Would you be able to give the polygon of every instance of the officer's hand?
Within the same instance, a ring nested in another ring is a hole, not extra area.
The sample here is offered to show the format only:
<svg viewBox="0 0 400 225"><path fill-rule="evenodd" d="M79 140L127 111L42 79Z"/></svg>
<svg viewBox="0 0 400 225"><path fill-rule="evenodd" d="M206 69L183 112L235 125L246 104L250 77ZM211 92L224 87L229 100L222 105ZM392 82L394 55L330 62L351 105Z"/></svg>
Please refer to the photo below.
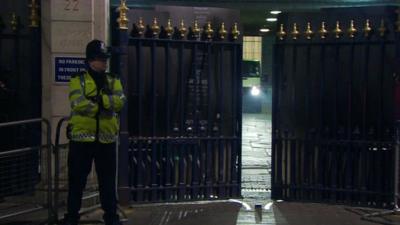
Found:
<svg viewBox="0 0 400 225"><path fill-rule="evenodd" d="M103 90L102 88L102 94L111 95L112 95L112 91L108 88L104 88Z"/></svg>
<svg viewBox="0 0 400 225"><path fill-rule="evenodd" d="M99 99L97 96L92 96L94 97L88 97L89 100L94 103L98 103Z"/></svg>
<svg viewBox="0 0 400 225"><path fill-rule="evenodd" d="M103 103L102 96L96 96L92 97L87 98L94 103L97 103L100 109L104 109L104 105Z"/></svg>
<svg viewBox="0 0 400 225"><path fill-rule="evenodd" d="M99 109L104 109L104 105L102 95L101 95L97 98L98 100L97 102L99 106Z"/></svg>

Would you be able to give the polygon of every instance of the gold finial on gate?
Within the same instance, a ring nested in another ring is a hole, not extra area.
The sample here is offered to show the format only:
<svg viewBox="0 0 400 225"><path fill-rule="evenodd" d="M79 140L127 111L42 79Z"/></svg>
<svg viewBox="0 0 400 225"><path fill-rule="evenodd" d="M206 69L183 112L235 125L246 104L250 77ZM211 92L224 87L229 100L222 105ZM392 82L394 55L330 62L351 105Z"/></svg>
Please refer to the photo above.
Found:
<svg viewBox="0 0 400 225"><path fill-rule="evenodd" d="M13 32L16 32L19 27L19 19L16 15L14 11L11 15L11 23L10 21L11 28Z"/></svg>
<svg viewBox="0 0 400 225"><path fill-rule="evenodd" d="M381 20L380 27L378 28L380 36L383 37L385 36L386 32L385 22L383 18Z"/></svg>
<svg viewBox="0 0 400 225"><path fill-rule="evenodd" d="M239 31L237 23L234 23L234 25L232 29L232 38L233 40L237 40L239 35L240 35L240 31Z"/></svg>
<svg viewBox="0 0 400 225"><path fill-rule="evenodd" d="M196 40L200 35L201 29L199 28L197 20L194 20L193 31L193 35Z"/></svg>
<svg viewBox="0 0 400 225"><path fill-rule="evenodd" d="M180 25L179 30L181 38L184 38L186 34L187 29L186 28L184 24L184 20L182 18Z"/></svg>
<svg viewBox="0 0 400 225"><path fill-rule="evenodd" d="M156 37L158 34L160 30L160 28L158 24L157 19L158 18L154 17L152 27L151 25L151 29L153 33L153 37Z"/></svg>
<svg viewBox="0 0 400 225"><path fill-rule="evenodd" d="M327 31L325 26L325 22L322 22L321 25L321 27L319 31L318 31L320 35L321 40L322 39L325 39L328 33L328 31Z"/></svg>
<svg viewBox="0 0 400 225"><path fill-rule="evenodd" d="M343 32L340 27L340 22L338 21L336 21L336 26L334 30L333 31L335 34L335 38L338 39L340 38Z"/></svg>
<svg viewBox="0 0 400 225"><path fill-rule="evenodd" d="M222 22L221 25L219 32L220 37L223 41L225 39L227 32L225 28L224 22Z"/></svg>
<svg viewBox="0 0 400 225"><path fill-rule="evenodd" d="M205 32L207 36L207 39L212 39L213 32L214 32L211 26L211 22L209 21L208 20L207 25Z"/></svg>
<svg viewBox="0 0 400 225"><path fill-rule="evenodd" d="M171 19L169 18L167 22L167 27L166 25L165 30L167 34L168 38L169 38L171 37L174 30L173 29L172 22L171 24Z"/></svg>
<svg viewBox="0 0 400 225"><path fill-rule="evenodd" d="M139 23L137 27L138 29L138 33L140 37L144 34L145 28L144 24L143 19L142 17L139 17Z"/></svg>
<svg viewBox="0 0 400 225"><path fill-rule="evenodd" d="M31 0L31 4L30 4L27 6L31 9L30 11L30 15L29 20L30 18L30 23L29 27L33 27L35 28L39 26L39 21L38 10L38 6L36 0Z"/></svg>
<svg viewBox="0 0 400 225"><path fill-rule="evenodd" d="M286 35L286 32L284 30L284 24L280 24L280 29L277 33L277 35L279 39L279 40L283 40Z"/></svg>
<svg viewBox="0 0 400 225"><path fill-rule="evenodd" d="M294 23L293 25L293 29L291 33L292 37L293 40L297 40L298 37L300 33L299 32L297 28L297 23Z"/></svg>
<svg viewBox="0 0 400 225"><path fill-rule="evenodd" d="M117 21L119 25L119 29L123 30L127 30L128 28L128 23L129 21L127 17L127 12L129 9L126 5L126 0L121 0L120 2L120 6L118 7L119 13L119 18L118 16Z"/></svg>
<svg viewBox="0 0 400 225"><path fill-rule="evenodd" d="M354 20L351 20L350 22L350 26L348 30L349 36L350 38L354 38L356 33L357 33L357 30L354 25Z"/></svg>
<svg viewBox="0 0 400 225"><path fill-rule="evenodd" d="M309 22L308 21L307 26L305 33L304 33L307 40L311 40L314 33L311 28L311 23Z"/></svg>
<svg viewBox="0 0 400 225"><path fill-rule="evenodd" d="M372 33L372 28L371 28L369 19L367 19L363 30L364 34L365 37L368 38L369 38L371 31Z"/></svg>

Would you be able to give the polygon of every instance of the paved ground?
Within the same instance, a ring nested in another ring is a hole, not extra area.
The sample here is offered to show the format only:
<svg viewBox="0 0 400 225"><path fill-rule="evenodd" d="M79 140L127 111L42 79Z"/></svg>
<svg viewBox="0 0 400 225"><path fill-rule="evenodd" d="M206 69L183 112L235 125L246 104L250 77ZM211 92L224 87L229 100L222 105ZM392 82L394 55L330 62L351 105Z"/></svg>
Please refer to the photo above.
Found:
<svg viewBox="0 0 400 225"><path fill-rule="evenodd" d="M360 219L361 215L372 212L376 212L376 210L351 208L343 206L309 203L294 203L286 202L274 203L271 207L262 209L261 214L256 214L257 210L247 210L238 203L231 201L222 201L214 202L196 202L192 203L139 205L132 207L128 207L123 209L125 215L124 220L124 224L129 225L235 225L239 224L244 225L252 225L256 224L269 225L363 225L386 224L400 224L400 213L395 215L374 218L375 222ZM42 224L40 218L44 218L44 213L38 214L26 214L22 216L15 217L10 220L0 220L1 225L29 225L33 224L37 225ZM101 225L101 210L96 210L92 212L85 214L82 218L81 224Z"/></svg>
<svg viewBox="0 0 400 225"><path fill-rule="evenodd" d="M151 205L136 206L124 209L127 219L123 224L130 225L240 225L252 225L256 224L269 225L371 225L379 223L363 220L361 219L361 215L371 212L376 212L376 210L366 209L349 208L344 206L309 203L295 203L285 202L275 203L268 207L263 207L260 215L253 207L250 211L233 201L220 201L218 202L205 202ZM82 219L85 224L100 224L101 212L102 211L98 210L93 213L85 215ZM383 224L400 224L400 214L387 217L379 217L375 220Z"/></svg>
<svg viewBox="0 0 400 225"><path fill-rule="evenodd" d="M243 199L238 200L222 201L161 204L138 205L122 208L125 225L245 225L259 224L268 225L361 225L384 224L400 224L400 213L383 217L375 217L368 219L373 221L362 220L361 216L378 210L352 208L344 206L309 203L277 202L272 202L270 198L271 132L271 120L267 115L251 114L243 114L243 148L242 155L243 167L242 176L243 186L242 193ZM41 218L45 218L46 211L38 213L15 217L9 220L0 220L0 225L15 225L40 224ZM82 215L82 224L102 224L101 217L102 211L98 209Z"/></svg>
<svg viewBox="0 0 400 225"><path fill-rule="evenodd" d="M255 224L256 220L255 205L257 205L262 208L267 207L269 210L271 205L270 193L271 183L270 184L271 160L271 119L269 115L261 114L243 114L242 121L242 194L243 198L242 200L246 207L242 208L238 216L237 225ZM273 215L271 211L261 210L265 221L273 222L274 220ZM259 215L257 221L259 220Z"/></svg>
<svg viewBox="0 0 400 225"><path fill-rule="evenodd" d="M242 155L242 186L243 206L239 212L236 225L249 225L254 224L277 225L365 225L381 223L382 224L400 224L400 216L394 215L382 217L372 217L367 220L361 218L362 216L372 212L377 212L377 210L352 208L344 206L308 203L274 202L270 199L271 178L270 174L271 170L271 116L263 114L243 114Z"/></svg>

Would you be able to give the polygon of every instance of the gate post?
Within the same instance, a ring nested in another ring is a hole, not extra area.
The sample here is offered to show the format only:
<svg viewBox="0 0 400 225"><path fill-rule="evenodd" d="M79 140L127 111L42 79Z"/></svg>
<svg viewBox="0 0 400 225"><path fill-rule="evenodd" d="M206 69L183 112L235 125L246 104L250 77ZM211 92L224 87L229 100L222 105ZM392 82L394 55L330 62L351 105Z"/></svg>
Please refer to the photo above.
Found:
<svg viewBox="0 0 400 225"><path fill-rule="evenodd" d="M31 103L33 103L33 108L30 113L31 117L41 117L41 90L42 92L41 86L42 82L41 75L41 67L40 63L41 59L41 48L40 23L40 19L38 13L39 4L35 0L31 0L31 2L29 6L30 10L30 21L29 28L30 26L31 56L31 94Z"/></svg>
<svg viewBox="0 0 400 225"><path fill-rule="evenodd" d="M394 209L397 210L399 209L399 183L400 179L399 174L399 165L400 137L400 108L399 103L397 97L398 97L396 92L395 95L395 135L395 140L394 169L394 200L393 198L394 204ZM396 66L395 70L396 82L399 78L397 77L400 76L400 67L397 63L400 62L400 7L398 7L396 11L397 19L396 17L395 28L395 41L396 53L395 51L396 56ZM397 83L397 81L395 85L399 85Z"/></svg>
<svg viewBox="0 0 400 225"><path fill-rule="evenodd" d="M122 82L124 86L124 92L127 99L125 107L121 110L120 131L120 141L118 149L118 190L119 202L122 204L128 204L130 200L129 174L128 161L129 157L128 153L129 147L129 141L128 118L128 105L129 87L127 83L128 79L128 59L127 55L128 49L128 18L126 17L126 13L129 9L126 5L126 0L121 0L119 8L119 18L117 19L118 25L118 40L120 51L117 57L117 63L116 71L120 76Z"/></svg>

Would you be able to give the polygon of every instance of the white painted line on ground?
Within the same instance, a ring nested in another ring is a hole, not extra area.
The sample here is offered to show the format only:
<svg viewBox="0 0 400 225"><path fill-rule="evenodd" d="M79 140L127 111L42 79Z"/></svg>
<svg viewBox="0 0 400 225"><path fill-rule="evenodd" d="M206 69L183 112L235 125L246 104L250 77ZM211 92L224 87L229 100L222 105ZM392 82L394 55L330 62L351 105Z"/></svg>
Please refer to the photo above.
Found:
<svg viewBox="0 0 400 225"><path fill-rule="evenodd" d="M248 211L252 209L250 205L245 202L240 201L235 199L231 199L229 200L233 202L240 203L247 211L248 209Z"/></svg>
<svg viewBox="0 0 400 225"><path fill-rule="evenodd" d="M270 203L267 203L264 207L265 210L269 211L271 208L273 204L273 202L268 202Z"/></svg>

